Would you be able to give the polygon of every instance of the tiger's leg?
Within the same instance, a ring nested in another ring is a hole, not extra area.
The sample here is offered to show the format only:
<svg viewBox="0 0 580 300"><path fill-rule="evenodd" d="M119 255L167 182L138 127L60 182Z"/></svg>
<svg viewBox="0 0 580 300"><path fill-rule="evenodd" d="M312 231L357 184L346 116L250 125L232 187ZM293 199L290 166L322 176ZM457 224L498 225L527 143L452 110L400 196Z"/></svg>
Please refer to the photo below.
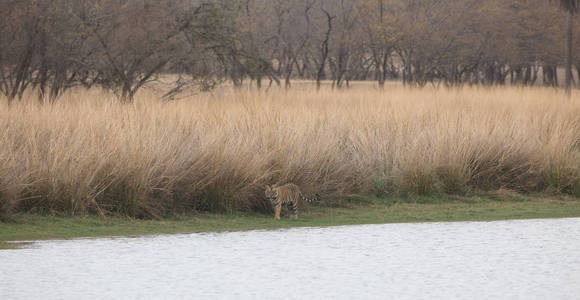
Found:
<svg viewBox="0 0 580 300"><path fill-rule="evenodd" d="M274 214L275 214L274 218L276 219L280 219L280 214L282 206L282 204L280 200L277 205L274 208Z"/></svg>
<svg viewBox="0 0 580 300"><path fill-rule="evenodd" d="M298 219L297 208L298 210L297 205L292 202L289 202L288 205L288 209L290 213L290 218L293 219Z"/></svg>

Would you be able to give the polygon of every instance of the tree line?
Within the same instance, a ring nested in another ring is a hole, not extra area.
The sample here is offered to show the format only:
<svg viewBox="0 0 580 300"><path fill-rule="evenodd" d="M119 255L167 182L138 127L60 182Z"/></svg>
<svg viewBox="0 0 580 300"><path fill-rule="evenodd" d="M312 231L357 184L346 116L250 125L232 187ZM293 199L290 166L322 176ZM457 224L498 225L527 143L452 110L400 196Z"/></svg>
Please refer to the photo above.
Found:
<svg viewBox="0 0 580 300"><path fill-rule="evenodd" d="M67 90L76 87L98 87L115 92L122 101L130 102L137 91L167 74L171 74L172 81L164 97L170 98L188 89L209 90L227 80L237 87L249 82L260 88L276 85L290 88L294 79L307 79L316 81L319 88L322 80L331 80L334 88L347 87L352 80L376 80L381 89L387 80L401 80L405 85L420 86L502 85L506 84L558 86L559 82L557 68L569 60L579 79L580 75L580 57L573 56L580 48L580 38L566 39L576 14L578 1L562 0L560 4L571 12L569 16L552 1L538 0L216 0L209 1L187 0L0 0L0 93L11 101L21 99L27 90L34 90L42 101L54 101ZM569 42L571 51L563 51Z"/></svg>

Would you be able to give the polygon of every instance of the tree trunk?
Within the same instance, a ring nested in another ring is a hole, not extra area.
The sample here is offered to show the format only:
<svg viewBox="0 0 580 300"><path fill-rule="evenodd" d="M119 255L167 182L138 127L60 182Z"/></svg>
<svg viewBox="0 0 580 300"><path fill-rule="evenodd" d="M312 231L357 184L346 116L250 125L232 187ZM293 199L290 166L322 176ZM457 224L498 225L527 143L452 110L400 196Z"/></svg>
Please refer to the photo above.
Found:
<svg viewBox="0 0 580 300"><path fill-rule="evenodd" d="M571 96L571 82L572 72L571 68L572 62L572 55L573 23L573 19L574 15L573 11L569 11L567 19L567 32L566 41L565 62L565 66L566 70L565 71L566 75L565 80L565 88L567 96Z"/></svg>
<svg viewBox="0 0 580 300"><path fill-rule="evenodd" d="M263 76L259 75L258 76L256 79L256 85L258 90L260 90L262 86L262 77Z"/></svg>
<svg viewBox="0 0 580 300"><path fill-rule="evenodd" d="M322 43L321 50L321 62L318 69L316 81L317 91L320 90L321 84L321 80L324 75L325 64L328 57L329 49L329 43L330 37L332 30L332 20L335 18L322 8L321 9L325 14L327 18L327 30L325 36L325 38Z"/></svg>
<svg viewBox="0 0 580 300"><path fill-rule="evenodd" d="M138 90L132 86L130 82L127 82L123 84L120 101L123 103L132 103L134 99L135 92Z"/></svg>
<svg viewBox="0 0 580 300"><path fill-rule="evenodd" d="M579 79L578 82L579 86L578 86L580 89L580 65L576 65L576 72Z"/></svg>
<svg viewBox="0 0 580 300"><path fill-rule="evenodd" d="M385 85L385 81L383 72L380 71L380 69L377 73L378 81L378 85L381 90L383 90Z"/></svg>

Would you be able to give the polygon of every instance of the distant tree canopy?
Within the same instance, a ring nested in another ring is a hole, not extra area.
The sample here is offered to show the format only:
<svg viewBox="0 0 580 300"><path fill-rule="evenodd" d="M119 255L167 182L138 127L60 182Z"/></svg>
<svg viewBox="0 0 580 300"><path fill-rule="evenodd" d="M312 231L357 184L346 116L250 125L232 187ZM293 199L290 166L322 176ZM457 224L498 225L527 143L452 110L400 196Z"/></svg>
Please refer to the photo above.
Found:
<svg viewBox="0 0 580 300"><path fill-rule="evenodd" d="M382 88L386 80L398 79L408 85L423 86L427 84L453 86L468 84L496 85L507 84L530 85L534 84L559 85L557 67L566 65L567 59L580 76L580 60L572 55L580 49L579 38L567 39L566 11L573 15L579 10L580 0L559 0L560 10L554 1L532 0L217 0L171 0L165 1L121 0L0 0L0 92L10 100L20 99L27 90L37 91L41 100L55 101L65 91L75 86L100 87L115 92L122 101L130 102L139 90L164 74L172 74L174 79L166 96L171 97L187 89L207 90L228 79L237 87L250 80L260 89L263 83L290 86L293 79L331 80L334 88L346 87L353 80L376 80ZM569 53L564 51L567 41L572 45Z"/></svg>

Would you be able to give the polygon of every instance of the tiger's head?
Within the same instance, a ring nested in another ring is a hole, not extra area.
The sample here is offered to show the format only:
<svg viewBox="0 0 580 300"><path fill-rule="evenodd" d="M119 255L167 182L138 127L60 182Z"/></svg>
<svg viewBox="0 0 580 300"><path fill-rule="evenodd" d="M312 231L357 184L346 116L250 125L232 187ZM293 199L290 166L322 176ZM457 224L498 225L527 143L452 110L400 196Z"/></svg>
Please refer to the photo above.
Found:
<svg viewBox="0 0 580 300"><path fill-rule="evenodd" d="M278 197L278 192L275 185L270 186L266 185L265 188L265 195L268 200L272 202Z"/></svg>

